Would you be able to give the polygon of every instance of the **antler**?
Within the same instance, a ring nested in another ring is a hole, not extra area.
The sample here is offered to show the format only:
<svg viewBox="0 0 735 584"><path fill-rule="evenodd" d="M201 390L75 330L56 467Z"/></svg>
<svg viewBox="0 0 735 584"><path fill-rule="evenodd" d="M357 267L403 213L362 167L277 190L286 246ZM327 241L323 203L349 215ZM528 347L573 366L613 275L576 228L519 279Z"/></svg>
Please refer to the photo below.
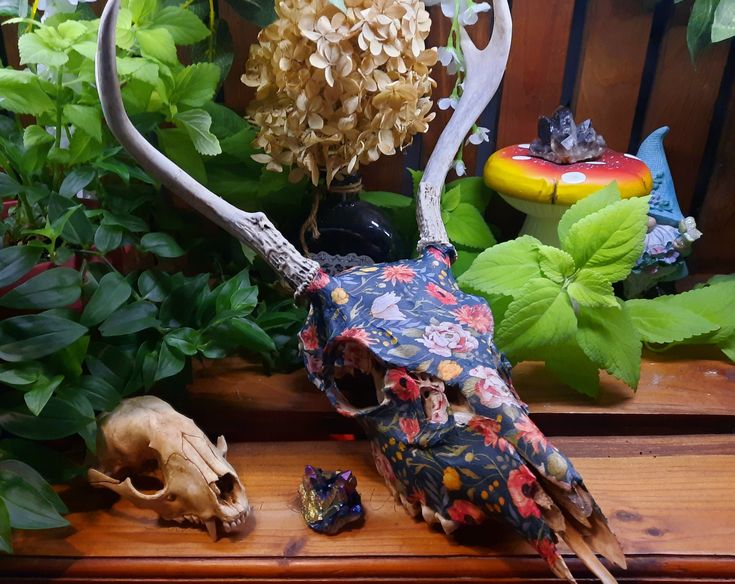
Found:
<svg viewBox="0 0 735 584"><path fill-rule="evenodd" d="M420 232L419 251L433 243L450 243L441 217L440 202L443 185L455 155L469 131L495 94L503 77L510 50L512 31L512 20L507 0L493 0L494 25L491 39L486 48L482 50L477 49L464 28L460 28L462 50L464 54L466 73L463 94L449 122L441 134L428 162L418 191L417 216Z"/></svg>
<svg viewBox="0 0 735 584"><path fill-rule="evenodd" d="M262 213L247 213L230 204L203 186L148 143L132 124L124 109L116 65L116 24L121 0L112 0L107 3L101 18L96 66L96 75L98 90L104 114L110 129L120 143L142 167L157 180L177 194L195 209L256 251L300 294L313 279L319 268L318 264L300 254Z"/></svg>

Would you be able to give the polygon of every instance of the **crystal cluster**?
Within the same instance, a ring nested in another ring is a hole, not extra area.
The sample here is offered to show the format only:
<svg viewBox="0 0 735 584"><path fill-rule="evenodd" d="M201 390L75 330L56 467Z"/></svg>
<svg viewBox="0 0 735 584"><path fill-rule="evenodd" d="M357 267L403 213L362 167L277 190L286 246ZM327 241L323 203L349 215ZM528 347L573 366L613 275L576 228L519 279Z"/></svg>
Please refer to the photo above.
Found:
<svg viewBox="0 0 735 584"><path fill-rule="evenodd" d="M332 535L337 533L348 524L361 519L364 513L360 496L357 490L357 480L351 471L340 471L332 472L306 465L303 479L299 489L302 514L308 526L318 532Z"/></svg>
<svg viewBox="0 0 735 584"><path fill-rule="evenodd" d="M432 22L421 0L344 0L345 12L327 0L282 0L274 4L278 19L260 32L257 44L252 44L243 83L257 88L255 100L251 102L248 113L260 130L255 144L265 152L254 157L275 172L291 166L295 175L307 173L317 185L321 169L325 171L328 185L337 174L350 174L383 155L391 155L409 143L415 134L426 132L433 117L430 95L434 83L429 74L437 59L436 49L424 46Z"/></svg>
<svg viewBox="0 0 735 584"><path fill-rule="evenodd" d="M603 137L594 130L589 119L577 126L570 108L560 107L550 118L544 116L539 119L538 128L539 137L531 143L530 148L531 155L559 164L572 164L597 158L602 155L606 148L606 143Z"/></svg>

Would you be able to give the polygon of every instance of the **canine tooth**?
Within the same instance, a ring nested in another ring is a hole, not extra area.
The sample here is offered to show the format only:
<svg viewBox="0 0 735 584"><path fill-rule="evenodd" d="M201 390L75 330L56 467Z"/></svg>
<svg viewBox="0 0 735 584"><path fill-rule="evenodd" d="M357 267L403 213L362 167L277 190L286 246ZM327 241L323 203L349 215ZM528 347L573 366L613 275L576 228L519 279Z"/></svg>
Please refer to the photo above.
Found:
<svg viewBox="0 0 735 584"><path fill-rule="evenodd" d="M206 527L212 541L217 541L217 526L215 518L211 518L204 521Z"/></svg>
<svg viewBox="0 0 735 584"><path fill-rule="evenodd" d="M433 510L426 505L422 505L421 508L422 517L427 523L431 525L435 524L439 522L437 515Z"/></svg>

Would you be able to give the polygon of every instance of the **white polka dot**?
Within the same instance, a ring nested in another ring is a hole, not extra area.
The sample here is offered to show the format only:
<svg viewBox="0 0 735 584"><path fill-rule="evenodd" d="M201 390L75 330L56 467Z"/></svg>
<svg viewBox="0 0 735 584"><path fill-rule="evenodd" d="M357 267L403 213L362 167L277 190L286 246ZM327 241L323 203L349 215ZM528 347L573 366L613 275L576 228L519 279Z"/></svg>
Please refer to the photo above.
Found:
<svg viewBox="0 0 735 584"><path fill-rule="evenodd" d="M530 160L533 158L529 156L524 156L518 155L511 158L514 160L521 161L525 161Z"/></svg>
<svg viewBox="0 0 735 584"><path fill-rule="evenodd" d="M561 181L566 184L579 184L583 183L587 180L587 176L583 173L579 172L569 172L561 175Z"/></svg>
<svg viewBox="0 0 735 584"><path fill-rule="evenodd" d="M605 165L605 162L597 161L587 161L589 162L585 162L585 164L594 165Z"/></svg>
<svg viewBox="0 0 735 584"><path fill-rule="evenodd" d="M519 144L518 147L522 149L528 149L530 148L530 144Z"/></svg>
<svg viewBox="0 0 735 584"><path fill-rule="evenodd" d="M638 160L642 160L636 156L633 155L628 153L625 153L624 156L631 159Z"/></svg>

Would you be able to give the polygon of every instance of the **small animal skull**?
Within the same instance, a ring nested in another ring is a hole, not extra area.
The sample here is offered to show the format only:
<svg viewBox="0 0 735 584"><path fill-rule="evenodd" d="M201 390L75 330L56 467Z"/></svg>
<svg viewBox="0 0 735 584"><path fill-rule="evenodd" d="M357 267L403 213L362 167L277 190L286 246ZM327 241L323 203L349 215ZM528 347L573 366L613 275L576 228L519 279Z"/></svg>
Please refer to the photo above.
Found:
<svg viewBox="0 0 735 584"><path fill-rule="evenodd" d="M98 469L89 469L88 478L93 486L112 490L141 508L152 509L163 519L205 525L213 540L217 540L217 520L228 533L243 523L250 510L245 490L235 470L226 459L227 447L224 437L220 436L215 447L192 420L175 411L169 404L154 396L143 396L125 400L113 411L100 419L97 443ZM135 487L132 478L146 475L158 477L163 483L163 488L154 493L142 492Z"/></svg>

